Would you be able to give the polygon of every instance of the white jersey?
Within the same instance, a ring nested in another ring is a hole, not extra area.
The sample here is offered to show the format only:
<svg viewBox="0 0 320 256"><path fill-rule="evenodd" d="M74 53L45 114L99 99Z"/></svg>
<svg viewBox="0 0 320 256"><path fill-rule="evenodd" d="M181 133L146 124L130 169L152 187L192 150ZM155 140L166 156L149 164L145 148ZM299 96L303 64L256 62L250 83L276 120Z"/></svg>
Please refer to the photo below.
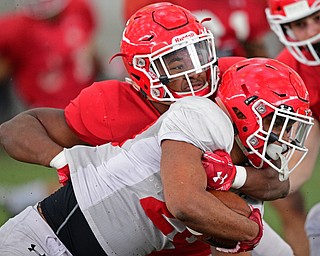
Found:
<svg viewBox="0 0 320 256"><path fill-rule="evenodd" d="M183 243L192 243L196 240L186 229L185 225L173 217L168 211L164 203L163 190L160 175L161 141L168 139L182 141L192 144L203 151L214 151L220 148L230 153L233 143L233 127L228 117L215 103L208 99L197 97L186 97L171 105L170 109L157 120L150 128L133 139L126 142L120 147L109 144L95 147L76 146L65 151L71 174L71 179L79 206L100 244L108 255L145 255L155 250L170 249L174 248L177 241Z"/></svg>

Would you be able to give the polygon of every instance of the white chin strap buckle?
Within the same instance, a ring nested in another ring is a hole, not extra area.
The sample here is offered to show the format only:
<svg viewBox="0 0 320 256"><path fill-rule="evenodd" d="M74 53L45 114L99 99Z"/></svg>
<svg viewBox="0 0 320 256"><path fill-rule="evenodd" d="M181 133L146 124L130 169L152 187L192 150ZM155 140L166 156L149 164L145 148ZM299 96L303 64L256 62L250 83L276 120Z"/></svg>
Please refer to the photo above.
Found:
<svg viewBox="0 0 320 256"><path fill-rule="evenodd" d="M269 144L267 147L267 153L270 158L274 160L279 160L280 158L280 170L278 170L279 174L279 179L280 181L284 181L288 179L289 175L288 160L281 154L287 150L287 146L283 144L281 146L276 144Z"/></svg>

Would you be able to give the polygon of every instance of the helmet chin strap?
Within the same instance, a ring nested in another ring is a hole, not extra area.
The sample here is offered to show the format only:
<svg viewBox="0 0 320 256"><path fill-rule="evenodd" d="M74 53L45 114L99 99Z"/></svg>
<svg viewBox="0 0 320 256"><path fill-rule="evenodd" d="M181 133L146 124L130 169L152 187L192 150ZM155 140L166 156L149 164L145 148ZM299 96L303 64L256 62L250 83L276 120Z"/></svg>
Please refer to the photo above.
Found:
<svg viewBox="0 0 320 256"><path fill-rule="evenodd" d="M283 144L282 145L272 144L274 143L267 145L267 153L270 158L274 160L280 160L280 164L281 170L279 173L279 179L280 181L284 181L288 179L289 175L288 160L281 154L287 150L287 146Z"/></svg>
<svg viewBox="0 0 320 256"><path fill-rule="evenodd" d="M289 173L288 162L286 158L282 155L279 156L281 162L281 166L283 166L283 168L281 172L279 172L279 179L280 181L284 181L288 179L289 177Z"/></svg>
<svg viewBox="0 0 320 256"><path fill-rule="evenodd" d="M272 143L267 146L267 153L270 158L274 160L278 160L281 154L286 150L286 147L283 143L282 146L277 144Z"/></svg>

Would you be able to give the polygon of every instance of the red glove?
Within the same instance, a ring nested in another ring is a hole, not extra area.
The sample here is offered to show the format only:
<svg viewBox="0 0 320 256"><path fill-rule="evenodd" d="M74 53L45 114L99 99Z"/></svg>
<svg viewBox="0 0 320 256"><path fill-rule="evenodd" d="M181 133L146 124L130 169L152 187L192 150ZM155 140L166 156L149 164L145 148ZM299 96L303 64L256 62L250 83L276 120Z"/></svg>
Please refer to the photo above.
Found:
<svg viewBox="0 0 320 256"><path fill-rule="evenodd" d="M235 248L231 249L219 248L215 248L219 251L227 253L237 253L249 251L253 250L258 244L260 241L262 237L263 233L263 227L261 214L259 209L250 206L252 210L250 215L248 218L253 221L257 223L259 226L259 231L257 237L250 241L244 241L238 242L237 246Z"/></svg>
<svg viewBox="0 0 320 256"><path fill-rule="evenodd" d="M64 167L57 169L58 179L59 177L59 183L63 185L64 186L65 186L70 178L70 172L69 167L70 166L66 165Z"/></svg>
<svg viewBox="0 0 320 256"><path fill-rule="evenodd" d="M232 162L230 155L226 152L221 150L217 150L213 152L205 152L202 158L202 163L206 172L207 176L207 183L208 181L207 187L210 189L221 190L225 190L225 191L229 190L234 180L236 173L236 169Z"/></svg>

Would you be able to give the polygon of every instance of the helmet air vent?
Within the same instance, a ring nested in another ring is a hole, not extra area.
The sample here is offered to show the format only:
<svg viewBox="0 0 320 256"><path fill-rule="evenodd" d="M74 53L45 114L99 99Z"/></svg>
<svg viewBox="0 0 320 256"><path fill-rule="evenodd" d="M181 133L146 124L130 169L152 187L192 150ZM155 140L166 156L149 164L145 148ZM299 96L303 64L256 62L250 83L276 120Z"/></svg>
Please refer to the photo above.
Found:
<svg viewBox="0 0 320 256"><path fill-rule="evenodd" d="M147 35L143 37L139 40L142 41L147 42L152 40L154 37L154 35Z"/></svg>
<svg viewBox="0 0 320 256"><path fill-rule="evenodd" d="M239 120L240 119L247 119L245 115L236 107L233 107L232 109Z"/></svg>
<svg viewBox="0 0 320 256"><path fill-rule="evenodd" d="M274 91L272 91L273 93L282 98L287 97L287 94L285 93L278 93Z"/></svg>

